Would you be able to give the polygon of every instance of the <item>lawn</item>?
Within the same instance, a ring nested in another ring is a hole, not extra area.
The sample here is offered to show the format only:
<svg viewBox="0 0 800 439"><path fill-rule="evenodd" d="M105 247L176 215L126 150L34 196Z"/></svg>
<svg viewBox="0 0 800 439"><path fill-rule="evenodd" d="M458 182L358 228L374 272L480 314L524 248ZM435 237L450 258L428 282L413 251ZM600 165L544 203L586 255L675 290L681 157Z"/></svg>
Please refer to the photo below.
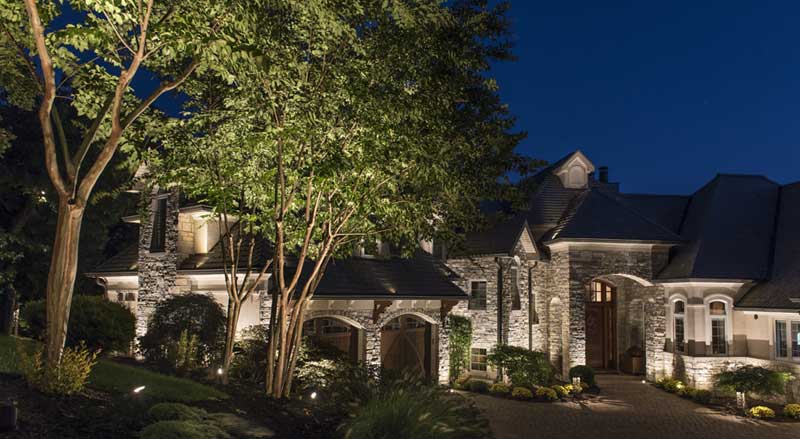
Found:
<svg viewBox="0 0 800 439"><path fill-rule="evenodd" d="M187 402L229 398L226 394L212 387L190 380L161 374L139 367L117 363L108 359L100 359L95 366L89 378L89 388L115 394L131 393L134 388L145 386L140 395L159 400ZM16 373L16 342L18 341L32 346L36 342L32 340L0 336L0 373Z"/></svg>

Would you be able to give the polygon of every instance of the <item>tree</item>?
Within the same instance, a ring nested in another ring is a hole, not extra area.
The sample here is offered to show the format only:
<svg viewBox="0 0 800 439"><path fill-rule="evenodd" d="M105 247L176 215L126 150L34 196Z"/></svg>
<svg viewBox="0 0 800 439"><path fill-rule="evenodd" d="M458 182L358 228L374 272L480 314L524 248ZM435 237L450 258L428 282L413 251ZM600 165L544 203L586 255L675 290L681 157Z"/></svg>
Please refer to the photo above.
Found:
<svg viewBox="0 0 800 439"><path fill-rule="evenodd" d="M199 1L168 2L162 5L149 0L47 2L2 0L0 19L2 38L0 61L4 69L9 68L14 72L0 76L2 88L11 94L22 94L17 100L27 102L38 101L38 116L44 148L44 166L57 198L57 218L46 292L47 315L46 358L50 368L59 362L65 339L78 262L79 237L85 210L95 185L121 145L131 146L137 140L130 129L134 124L143 122L143 115L160 96L176 88L197 70L204 70L204 62L212 58L213 50L199 50L207 47L223 5ZM69 144L56 98L68 101L83 128L80 142L76 145ZM143 72L150 72L161 78L160 83L140 99L131 91L134 81Z"/></svg>
<svg viewBox="0 0 800 439"><path fill-rule="evenodd" d="M765 396L784 393L786 384L791 375L789 373L776 371L762 367L746 365L733 370L723 371L716 374L714 378L716 386L728 390L732 390L737 392L737 401L743 410L747 408L746 397L748 393L756 393L760 395Z"/></svg>
<svg viewBox="0 0 800 439"><path fill-rule="evenodd" d="M355 245L368 245L377 238L403 245L407 253L422 239L449 236L474 224L480 200L493 197L505 188L500 177L522 162L513 151L521 135L509 133L515 122L499 99L494 80L485 76L491 59L510 59L504 4L490 10L483 1L467 0L447 3L363 0L290 2L240 0L229 3L230 27L225 30L238 45L221 65L232 80L227 84L197 78L185 87L197 112L190 120L179 121L161 141L167 154L162 161L152 160L163 170L164 184L175 184L191 198L214 207L214 216L224 223L233 220L238 233L225 226L222 233L228 261L225 272L231 304L264 273L269 273L272 302L265 391L273 397L289 396L305 311L332 258L348 254ZM268 243L271 256L254 265L251 256L260 238ZM244 273L247 284L237 281L236 273Z"/></svg>

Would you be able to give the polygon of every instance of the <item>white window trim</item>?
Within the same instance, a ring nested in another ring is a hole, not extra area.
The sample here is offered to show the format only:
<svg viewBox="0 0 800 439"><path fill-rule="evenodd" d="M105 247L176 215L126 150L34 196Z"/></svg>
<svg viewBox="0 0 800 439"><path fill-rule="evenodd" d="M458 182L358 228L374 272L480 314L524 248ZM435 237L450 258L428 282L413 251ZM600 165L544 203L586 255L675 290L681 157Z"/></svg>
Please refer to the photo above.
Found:
<svg viewBox="0 0 800 439"><path fill-rule="evenodd" d="M800 362L800 357L792 357L792 332L791 328L793 323L800 324L800 319L794 319L790 317L784 318L771 318L771 332L770 336L771 348L771 358L776 360L796 362ZM777 355L777 343L776 330L778 322L784 322L786 326L786 349L787 355L782 357Z"/></svg>
<svg viewBox="0 0 800 439"><path fill-rule="evenodd" d="M488 299L488 281L484 278L477 278L475 279L469 279L467 283L467 292L469 298L467 302L467 311L487 311L489 302ZM486 307L483 309L478 309L470 308L469 303L472 299L472 284L475 282L482 282L486 284Z"/></svg>
<svg viewBox="0 0 800 439"><path fill-rule="evenodd" d="M733 341L732 314L733 314L733 298L729 296L721 294L714 294L704 298L705 341L707 346L712 347L712 320L725 320L725 326L726 350L725 354L717 354L709 353L709 355L718 356L730 356L733 354L730 352ZM724 303L726 313L724 317L718 316L711 316L710 311L710 304L718 301Z"/></svg>
<svg viewBox="0 0 800 439"><path fill-rule="evenodd" d="M682 354L688 352L688 317L687 319L688 301L685 295L677 294L671 296L669 300L669 310L671 317L671 332L670 337L673 344L673 351ZM675 322L677 318L682 318L684 327L683 342L684 349L679 352L676 348L676 339ZM684 313L676 315L675 311L675 304L678 302L683 302L684 306Z"/></svg>

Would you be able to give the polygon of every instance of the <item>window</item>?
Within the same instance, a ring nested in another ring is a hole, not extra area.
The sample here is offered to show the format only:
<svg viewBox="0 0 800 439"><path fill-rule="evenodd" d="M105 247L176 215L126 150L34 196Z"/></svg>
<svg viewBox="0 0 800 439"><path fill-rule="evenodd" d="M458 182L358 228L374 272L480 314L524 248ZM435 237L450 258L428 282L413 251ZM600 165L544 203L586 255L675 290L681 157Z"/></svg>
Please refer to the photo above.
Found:
<svg viewBox="0 0 800 439"><path fill-rule="evenodd" d="M712 354L716 355L725 354L727 353L726 320L726 306L724 302L716 301L709 304L709 316L711 320L711 342Z"/></svg>
<svg viewBox="0 0 800 439"><path fill-rule="evenodd" d="M166 227L166 220L167 198L158 198L156 201L155 210L153 218L152 231L151 237L150 252L163 252L165 249Z"/></svg>
<svg viewBox="0 0 800 439"><path fill-rule="evenodd" d="M674 303L673 316L674 314L674 344L676 352L685 352L685 301L679 300Z"/></svg>
<svg viewBox="0 0 800 439"><path fill-rule="evenodd" d="M775 321L775 355L782 358L788 356L787 345L787 329L785 321Z"/></svg>
<svg viewBox="0 0 800 439"><path fill-rule="evenodd" d="M406 320L405 326L407 329L422 328L425 326L425 322L422 321L418 319L410 317L409 316Z"/></svg>
<svg viewBox="0 0 800 439"><path fill-rule="evenodd" d="M590 295L590 302L613 302L615 299L616 288L614 286L602 281L592 281L592 289Z"/></svg>
<svg viewBox="0 0 800 439"><path fill-rule="evenodd" d="M485 281L474 281L470 283L470 297L468 305L468 309L473 310L486 310L486 293L487 285Z"/></svg>
<svg viewBox="0 0 800 439"><path fill-rule="evenodd" d="M399 318L395 318L386 324L383 329L393 331L402 329L401 328L401 322Z"/></svg>
<svg viewBox="0 0 800 439"><path fill-rule="evenodd" d="M791 322L791 350L793 358L800 358L800 322Z"/></svg>
<svg viewBox="0 0 800 439"><path fill-rule="evenodd" d="M487 371L487 350L483 348L471 348L471 370L476 371Z"/></svg>

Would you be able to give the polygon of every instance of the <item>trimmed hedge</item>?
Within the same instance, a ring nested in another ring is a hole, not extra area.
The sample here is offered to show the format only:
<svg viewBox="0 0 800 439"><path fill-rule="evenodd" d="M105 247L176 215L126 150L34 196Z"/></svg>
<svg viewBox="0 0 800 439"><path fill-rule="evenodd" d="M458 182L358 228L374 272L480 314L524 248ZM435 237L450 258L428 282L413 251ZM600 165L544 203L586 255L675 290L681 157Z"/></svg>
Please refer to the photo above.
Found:
<svg viewBox="0 0 800 439"><path fill-rule="evenodd" d="M490 386L489 391L491 394L498 395L508 395L511 391L511 390L510 386L504 383L495 383Z"/></svg>
<svg viewBox="0 0 800 439"><path fill-rule="evenodd" d="M469 390L476 393L487 393L489 390L489 382L477 379L472 379L467 382L466 387Z"/></svg>
<svg viewBox="0 0 800 439"><path fill-rule="evenodd" d="M488 356L488 362L494 366L499 368L503 368L515 387L531 387L548 384L552 379L553 374L552 367L544 354L540 352L532 351L520 347L504 345L499 345L494 347Z"/></svg>

